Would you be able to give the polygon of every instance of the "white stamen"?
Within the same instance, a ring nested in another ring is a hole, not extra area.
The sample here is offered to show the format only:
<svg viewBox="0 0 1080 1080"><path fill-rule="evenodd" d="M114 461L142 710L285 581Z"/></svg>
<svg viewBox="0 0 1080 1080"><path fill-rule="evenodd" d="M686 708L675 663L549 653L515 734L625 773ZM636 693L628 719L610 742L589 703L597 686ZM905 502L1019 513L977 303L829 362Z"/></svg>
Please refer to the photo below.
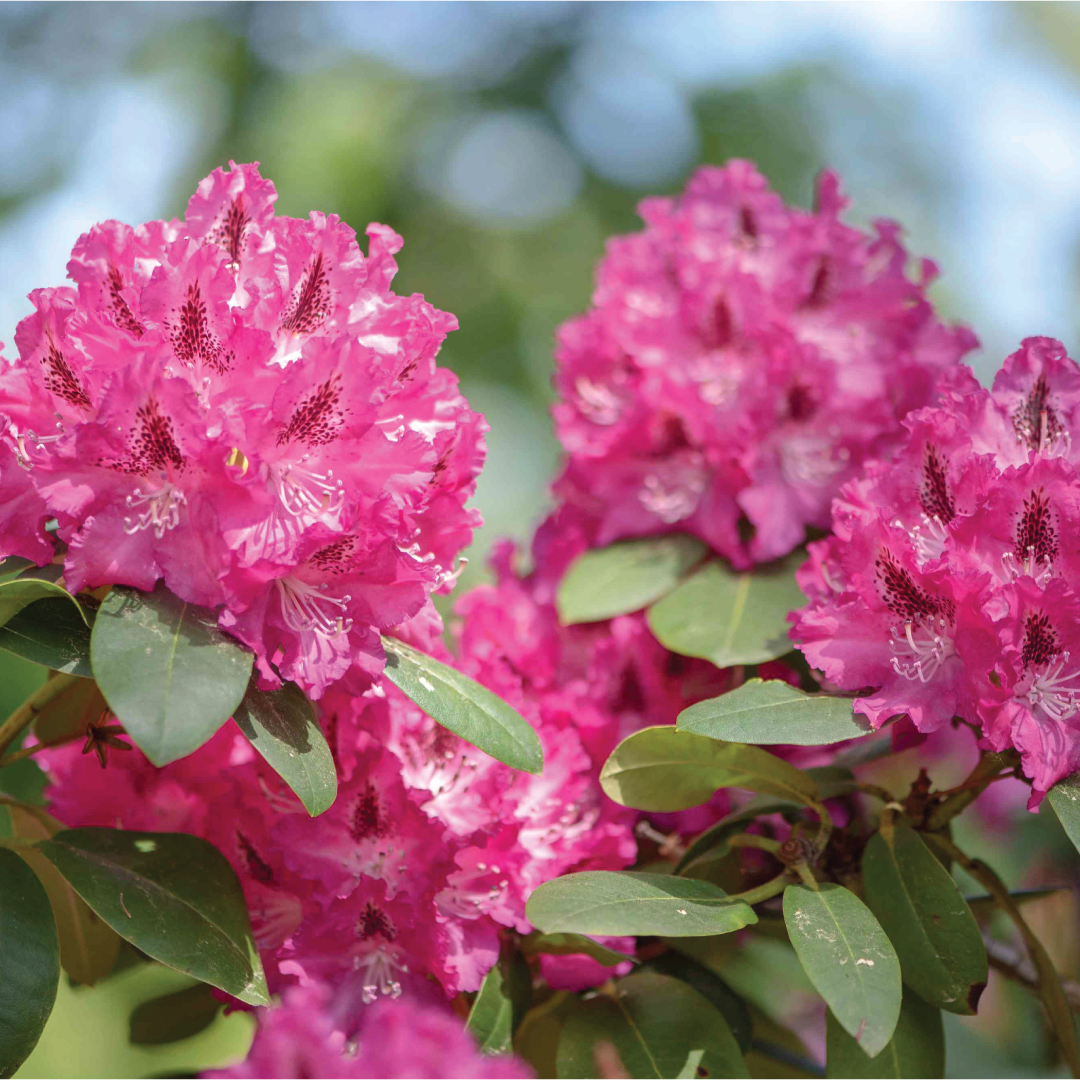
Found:
<svg viewBox="0 0 1080 1080"><path fill-rule="evenodd" d="M294 517L305 515L316 517L324 514L337 515L344 503L343 481L334 478L332 469L321 474L303 466L307 459L306 455L297 462L286 462L269 467L269 481L285 510Z"/></svg>
<svg viewBox="0 0 1080 1080"><path fill-rule="evenodd" d="M932 560L940 558L944 551L949 535L948 529L937 514L932 516L922 513L921 522L908 530L919 567ZM895 527L904 528L903 522L897 519L892 522Z"/></svg>
<svg viewBox="0 0 1080 1080"><path fill-rule="evenodd" d="M324 592L326 585L313 586L293 576L288 576L274 580L281 602L282 614L288 627L296 632L314 631L324 636L331 636L349 632L354 621L343 614L352 596L332 597ZM326 610L326 604L335 610Z"/></svg>
<svg viewBox="0 0 1080 1080"><path fill-rule="evenodd" d="M575 381L574 386L580 411L592 422L602 426L609 426L617 422L623 410L623 403L618 395L608 387L580 375Z"/></svg>
<svg viewBox="0 0 1080 1080"><path fill-rule="evenodd" d="M1038 667L1030 677L1030 683L1025 692L1023 688L1025 680L1017 687L1017 696L1024 697L1033 709L1040 708L1053 720L1064 721L1072 718L1080 709L1080 686L1067 685L1080 678L1080 669L1062 675L1063 668L1070 662L1070 651L1065 651L1057 657Z"/></svg>
<svg viewBox="0 0 1080 1080"><path fill-rule="evenodd" d="M1014 552L1008 551L1003 554L1001 559L1003 570L1007 579L1013 582L1023 576L1031 576L1039 587L1045 587L1053 575L1052 561L1045 556L1036 559L1034 546L1029 546L1025 557L1022 561L1017 558Z"/></svg>
<svg viewBox="0 0 1080 1080"><path fill-rule="evenodd" d="M20 434L16 425L11 424L10 433L15 442L16 461L19 466L27 471L33 468L33 463L30 458L30 453L26 446L27 441L33 444L34 448L41 448L46 444L58 441L63 435L65 430L63 422L59 412L53 412L56 419L57 434L45 436L38 436L31 428Z"/></svg>
<svg viewBox="0 0 1080 1080"><path fill-rule="evenodd" d="M162 539L165 533L175 528L179 523L181 507L186 504L186 495L167 479L155 492L144 492L139 488L135 489L132 495L126 497L125 504L128 508L145 507L135 519L124 517L124 530L126 534L131 535L148 528L153 528L156 539Z"/></svg>
<svg viewBox="0 0 1080 1080"><path fill-rule="evenodd" d="M357 957L354 961L355 968L363 972L362 1001L366 1004L372 1004L380 994L393 998L399 998L402 992L401 984L395 976L397 972L408 973L408 966L398 960L387 950L380 948L375 950L363 959Z"/></svg>
<svg viewBox="0 0 1080 1080"><path fill-rule="evenodd" d="M953 643L947 632L948 624L942 615L930 620L928 625L916 624L911 621L905 622L903 637L896 627L891 628L890 644L893 654L891 665L894 671L906 679L928 683L933 679L944 662L954 654Z"/></svg>

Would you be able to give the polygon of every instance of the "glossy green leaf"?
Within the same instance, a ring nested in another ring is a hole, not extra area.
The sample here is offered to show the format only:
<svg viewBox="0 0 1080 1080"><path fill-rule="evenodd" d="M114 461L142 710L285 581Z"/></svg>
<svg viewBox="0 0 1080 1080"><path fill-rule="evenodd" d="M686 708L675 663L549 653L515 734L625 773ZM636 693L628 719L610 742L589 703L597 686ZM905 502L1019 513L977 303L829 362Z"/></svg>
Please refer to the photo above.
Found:
<svg viewBox="0 0 1080 1080"><path fill-rule="evenodd" d="M598 1042L613 1045L624 1070L631 1078L749 1077L744 1058L723 1016L698 992L682 981L645 970L618 981L614 995L601 994L581 1003L565 1020L559 1042L556 1073L561 1080L608 1075L595 1055Z"/></svg>
<svg viewBox="0 0 1080 1080"><path fill-rule="evenodd" d="M869 1058L830 1012L827 1017L826 1040L826 1077L830 1080L919 1080L935 1080L945 1075L945 1056L944 1033L941 1011L928 1004L917 994L907 990L904 994L898 1021L893 1036L881 1052L874 1058Z"/></svg>
<svg viewBox="0 0 1080 1080"><path fill-rule="evenodd" d="M4 625L25 608L34 602L45 599L62 600L73 606L79 617L87 627L91 623L81 604L61 585L39 577L21 577L0 583L0 626Z"/></svg>
<svg viewBox="0 0 1080 1080"><path fill-rule="evenodd" d="M686 535L673 534L666 536L624 541L584 553L571 564L559 585L556 600L560 621L565 625L598 621L637 611L658 600L675 588L681 578L705 556L707 548L700 540Z"/></svg>
<svg viewBox="0 0 1080 1080"><path fill-rule="evenodd" d="M758 817L776 813L797 810L804 806L802 802L765 794L756 798L740 809L729 814L696 837L686 850L673 872L679 874L686 872L690 867L726 843L728 838L744 830L749 823ZM824 766L803 770L817 784L819 797L822 801L843 796L855 790L857 780L849 770L833 766Z"/></svg>
<svg viewBox="0 0 1080 1080"><path fill-rule="evenodd" d="M90 661L91 630L69 601L59 599L42 599L30 605L11 618L0 630L0 649L63 673L93 678Z"/></svg>
<svg viewBox="0 0 1080 1080"><path fill-rule="evenodd" d="M609 948L582 934L572 933L561 933L545 934L534 932L521 940L520 947L525 955L545 954L554 955L587 955L605 966L612 967L627 961L637 963L633 957Z"/></svg>
<svg viewBox="0 0 1080 1080"><path fill-rule="evenodd" d="M647 969L672 978L676 978L686 983L708 1000L724 1017L742 1052L749 1052L753 1039L753 1023L748 1006L728 985L718 974L684 953L675 950L671 950L648 962Z"/></svg>
<svg viewBox="0 0 1080 1080"><path fill-rule="evenodd" d="M960 1014L974 1014L988 978L988 961L979 926L953 878L904 819L889 822L889 814L884 815L881 830L871 838L865 850L862 863L866 901L896 949L905 983L936 1008Z"/></svg>
<svg viewBox="0 0 1080 1080"><path fill-rule="evenodd" d="M741 573L733 571L726 563L716 560L710 562L649 609L647 618L650 629L663 645L676 653L708 660L720 667L763 663L793 650L788 634L787 616L790 611L803 606L807 600L795 581L795 571L805 559L805 551L799 550L778 563Z"/></svg>
<svg viewBox="0 0 1080 1080"><path fill-rule="evenodd" d="M215 612L186 603L160 584L150 594L126 587L114 587L103 602L96 617L91 640L91 658L94 676L107 702L131 738L155 765L163 766L193 752L210 739L229 718L245 696L254 656L218 628Z"/></svg>
<svg viewBox="0 0 1080 1080"><path fill-rule="evenodd" d="M890 1041L899 1015L902 993L901 972L896 952L874 915L852 892L839 885L824 882L815 890L803 885L790 885L783 894L783 910L789 937L804 970L843 1028L853 1036L868 1056L875 1057Z"/></svg>
<svg viewBox="0 0 1080 1080"><path fill-rule="evenodd" d="M605 762L600 776L601 784L607 795L620 804L651 812L670 812L683 810L704 803L720 788L737 787L806 803L818 800L819 792L813 779L790 764L764 750L736 743L724 743L667 725L642 729L623 740Z"/></svg>
<svg viewBox="0 0 1080 1080"><path fill-rule="evenodd" d="M16 852L32 869L45 890L51 905L59 943L61 964L66 973L81 985L92 985L112 971L120 951L121 938L87 906L48 859L37 848L18 847ZM36 807L0 803L0 835L31 840L48 839L65 828L62 824L43 810Z"/></svg>
<svg viewBox="0 0 1080 1080"><path fill-rule="evenodd" d="M656 935L685 937L724 934L758 922L753 909L742 901L729 899L726 893L711 883L661 874L624 871L582 871L551 880L538 887L529 898L525 914L544 933L566 932L602 936Z"/></svg>
<svg viewBox="0 0 1080 1080"><path fill-rule="evenodd" d="M469 1015L466 1025L484 1054L507 1054L511 1052L514 1032L527 1011L531 994L531 977L524 959L517 956L513 961L498 963L489 970L482 983Z"/></svg>
<svg viewBox="0 0 1080 1080"><path fill-rule="evenodd" d="M498 696L458 671L395 639L383 637L387 660L385 675L432 718L459 736L503 763L527 772L539 774L543 767L543 753L537 734L530 724Z"/></svg>
<svg viewBox="0 0 1080 1080"><path fill-rule="evenodd" d="M826 745L863 736L872 731L869 721L853 714L851 699L807 694L780 680L764 681L755 677L731 692L697 703L682 711L677 720L677 728L719 740L758 744Z"/></svg>
<svg viewBox="0 0 1080 1080"><path fill-rule="evenodd" d="M321 814L333 804L337 793L337 777L334 759L316 719L314 707L298 687L288 682L279 690L270 692L260 691L252 684L234 714L236 724L264 759L282 778L299 798L311 816Z"/></svg>
<svg viewBox="0 0 1080 1080"><path fill-rule="evenodd" d="M141 1003L133 1010L129 1018L129 1040L133 1045L147 1046L162 1045L180 1041L194 1036L212 1025L223 1005L208 984L199 984Z"/></svg>
<svg viewBox="0 0 1080 1080"><path fill-rule="evenodd" d="M31 868L11 850L0 848L0 1078L11 1078L36 1045L55 1002L60 971L59 946L48 897Z"/></svg>
<svg viewBox="0 0 1080 1080"><path fill-rule="evenodd" d="M1050 788L1047 798L1073 845L1080 851L1080 771L1061 780Z"/></svg>
<svg viewBox="0 0 1080 1080"><path fill-rule="evenodd" d="M219 988L250 1004L268 1004L266 984L239 882L227 861L212 845L196 837L179 833L143 833L100 828L66 830L36 845L89 906L122 937L156 960Z"/></svg>
<svg viewBox="0 0 1080 1080"><path fill-rule="evenodd" d="M7 581L18 577L25 571L36 566L33 561L19 556L9 556L0 561L0 581Z"/></svg>

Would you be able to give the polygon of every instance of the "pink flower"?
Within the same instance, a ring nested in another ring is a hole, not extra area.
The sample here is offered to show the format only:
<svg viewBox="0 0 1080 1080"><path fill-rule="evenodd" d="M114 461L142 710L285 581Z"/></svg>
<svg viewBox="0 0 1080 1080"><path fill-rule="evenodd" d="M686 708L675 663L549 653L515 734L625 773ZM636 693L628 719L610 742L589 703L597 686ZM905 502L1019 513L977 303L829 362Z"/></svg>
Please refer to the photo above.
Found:
<svg viewBox="0 0 1080 1080"><path fill-rule="evenodd" d="M897 225L878 221L869 235L840 223L845 203L833 174L821 175L814 213L787 207L748 162L732 161L726 167L700 169L678 199L645 199L640 208L646 231L612 240L598 270L592 310L559 330L556 425L569 460L554 489L591 522L591 544L674 531L694 533L739 565L779 558L803 541L807 527L827 528L831 499L867 459L887 452L898 442L903 415L935 400L940 380L976 342L969 330L942 325L925 296L937 268L924 260L918 281L908 279ZM741 518L754 527L750 542L739 539Z"/></svg>
<svg viewBox="0 0 1080 1080"><path fill-rule="evenodd" d="M149 591L162 577L173 592L192 603L223 608L220 622L257 652L264 687L292 678L315 698L351 671L348 687L361 693L385 663L378 634L419 614L431 593L453 584L456 558L480 520L466 507L484 458L484 420L469 409L451 373L435 365L438 349L457 321L416 295L401 298L390 290L402 239L383 225L368 226L369 254L362 253L354 231L333 215L312 214L305 220L274 216L275 190L251 164L207 176L190 202L185 221L96 225L76 242L68 269L78 288L38 289L30 297L35 310L15 331L20 359L0 372L3 453L28 470L28 482L5 468L0 481L19 517L0 515L0 556L18 552L46 563L53 551L40 526L54 516L67 549L64 580L73 590L123 583Z"/></svg>
<svg viewBox="0 0 1080 1080"><path fill-rule="evenodd" d="M314 983L288 990L280 1006L260 1011L258 1033L247 1059L235 1067L203 1075L220 1078L288 1078L313 1076L333 1078L473 1078L480 1080L524 1080L533 1074L524 1063L512 1057L481 1054L459 1018L439 1006L404 1000L382 1002L357 1019L351 1015L347 1003L322 984Z"/></svg>
<svg viewBox="0 0 1080 1080"><path fill-rule="evenodd" d="M1006 361L990 392L956 381L939 406L912 413L905 423L908 436L889 461L867 464L863 476L846 484L833 506L833 536L814 545L799 578L811 602L795 618L793 640L833 686L860 693L855 707L878 727L892 716L907 715L921 732L936 730L957 716L982 731L983 744L997 750L1016 748L1033 783L1033 807L1054 782L1080 767L1080 662L1080 640L1076 636L1080 607L1080 560L1066 539L1080 530L1080 479L1072 438L1080 416L1080 371L1057 341L1031 337Z"/></svg>

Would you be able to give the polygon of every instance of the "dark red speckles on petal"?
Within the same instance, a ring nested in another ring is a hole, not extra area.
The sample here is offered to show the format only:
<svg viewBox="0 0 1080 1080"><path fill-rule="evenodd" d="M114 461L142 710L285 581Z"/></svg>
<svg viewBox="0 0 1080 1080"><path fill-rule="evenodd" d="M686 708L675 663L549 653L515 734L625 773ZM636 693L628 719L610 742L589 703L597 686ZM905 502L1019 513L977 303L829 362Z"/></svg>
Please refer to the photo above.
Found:
<svg viewBox="0 0 1080 1080"><path fill-rule="evenodd" d="M811 282L810 289L804 301L804 306L808 308L819 308L825 306L831 298L833 281L830 257L824 254L820 259Z"/></svg>
<svg viewBox="0 0 1080 1080"><path fill-rule="evenodd" d="M390 823L383 812L377 791L371 785L367 785L355 803L350 819L349 832L353 840L359 843L365 840L382 837L389 831Z"/></svg>
<svg viewBox="0 0 1080 1080"><path fill-rule="evenodd" d="M210 331L206 305L198 283L194 282L188 288L185 299L180 308L175 322L170 328L174 353L179 361L193 367L199 362L220 371L227 370L227 359L218 340Z"/></svg>
<svg viewBox="0 0 1080 1080"><path fill-rule="evenodd" d="M928 516L938 518L944 525L952 521L956 513L954 500L949 490L945 465L938 450L928 443L925 450L922 486L920 490L920 500L923 510Z"/></svg>
<svg viewBox="0 0 1080 1080"><path fill-rule="evenodd" d="M44 384L49 391L75 408L92 409L92 403L73 371L50 336L44 355L40 358L44 373Z"/></svg>
<svg viewBox="0 0 1080 1080"><path fill-rule="evenodd" d="M258 854L250 840L243 833L237 832L236 837L240 854L250 876L263 884L270 884L273 880L273 872L271 868Z"/></svg>
<svg viewBox="0 0 1080 1080"><path fill-rule="evenodd" d="M122 295L122 291L125 285L121 271L115 266L110 268L108 277L110 298L110 304L114 321L119 328L136 337L142 337L144 333L144 328L135 317Z"/></svg>
<svg viewBox="0 0 1080 1080"><path fill-rule="evenodd" d="M362 941L378 936L392 942L397 936L396 928L385 912L369 901L360 915L356 928L357 935Z"/></svg>
<svg viewBox="0 0 1080 1080"><path fill-rule="evenodd" d="M748 241L756 241L758 234L758 227L756 217L752 209L745 205L740 208L739 221L739 225L741 236Z"/></svg>
<svg viewBox="0 0 1080 1080"><path fill-rule="evenodd" d="M1025 619L1024 638L1022 649L1022 662L1026 668L1036 667L1053 659L1059 651L1057 636L1046 614L1039 612L1030 612Z"/></svg>
<svg viewBox="0 0 1080 1080"><path fill-rule="evenodd" d="M804 421L810 419L818 408L816 398L811 388L803 383L796 381L789 388L787 396L787 417L794 421Z"/></svg>
<svg viewBox="0 0 1080 1080"><path fill-rule="evenodd" d="M1041 489L1037 489L1026 498L1016 532L1015 556L1022 562L1032 556L1038 561L1052 562L1058 554L1058 543L1049 501Z"/></svg>
<svg viewBox="0 0 1080 1080"><path fill-rule="evenodd" d="M125 459L109 462L101 461L97 463L134 475L145 475L155 471L182 471L185 465L185 459L175 439L172 419L161 412L160 406L156 399L150 398L137 410L135 431L129 444L129 456Z"/></svg>
<svg viewBox="0 0 1080 1080"><path fill-rule="evenodd" d="M244 236L252 220L244 205L242 196L238 196L226 209L218 222L210 232L208 238L210 242L220 245L227 252L231 265L238 266L242 252Z"/></svg>
<svg viewBox="0 0 1080 1080"><path fill-rule="evenodd" d="M324 445L334 441L345 418L346 410L342 403L342 380L340 374L336 373L309 394L297 408L289 422L279 434L277 441L279 446L295 439L312 446Z"/></svg>
<svg viewBox="0 0 1080 1080"><path fill-rule="evenodd" d="M1045 375L1040 375L1027 396L1012 417L1013 426L1019 439L1031 449L1039 450L1045 440L1050 443L1062 433L1062 425L1049 401L1050 393Z"/></svg>
<svg viewBox="0 0 1080 1080"><path fill-rule="evenodd" d="M332 304L332 294L328 277L329 268L325 263L323 255L318 253L296 287L283 315L280 327L282 331L298 335L305 335L314 332L329 315Z"/></svg>
<svg viewBox="0 0 1080 1080"><path fill-rule="evenodd" d="M898 564L890 551L883 548L876 561L879 581L885 602L891 611L906 621L917 621L930 618L939 614L950 614L951 604L932 596L916 584L908 570Z"/></svg>
<svg viewBox="0 0 1080 1080"><path fill-rule="evenodd" d="M355 537L346 535L315 552L310 558L310 563L321 571L328 574L340 574L349 570L355 561L356 547Z"/></svg>

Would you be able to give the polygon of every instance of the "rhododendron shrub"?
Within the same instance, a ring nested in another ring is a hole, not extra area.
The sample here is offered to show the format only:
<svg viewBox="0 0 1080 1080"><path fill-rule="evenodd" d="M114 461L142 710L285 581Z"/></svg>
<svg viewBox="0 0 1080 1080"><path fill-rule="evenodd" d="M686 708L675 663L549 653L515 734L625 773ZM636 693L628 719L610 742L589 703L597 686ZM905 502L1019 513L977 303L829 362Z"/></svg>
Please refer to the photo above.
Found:
<svg viewBox="0 0 1080 1080"><path fill-rule="evenodd" d="M69 268L74 287L35 290L0 380L0 649L41 665L41 685L0 727L0 766L40 767L45 797L0 795L0 1075L13 1075L41 1035L62 972L89 986L126 963L161 962L199 981L132 1013L133 1041L179 1041L224 1009L253 1011L256 1031L246 1060L214 1063L213 1077L708 1077L720 1075L944 1076L943 1012L974 1015L993 966L1039 994L1063 1063L1080 1076L1080 1052L1069 999L1015 892L953 839L953 821L968 808L1045 799L1080 846L1080 490L1073 441L1080 414L1080 370L1057 341L1030 337L984 391L961 361L975 337L940 321L926 296L934 265L910 267L895 224L877 222L869 235L843 223L838 181L824 173L812 212L785 206L748 162L700 171L677 198L645 200L645 232L611 241L590 311L559 331L555 420L566 454L550 510L526 546L496 545L489 582L456 599L447 633L430 597L449 590L479 516L470 506L487 430L435 357L455 318L391 288L401 238L372 224L365 252L336 216L277 217L274 190L253 165L216 171L200 184L183 221L97 225L77 241ZM800 963L814 992L785 1012L755 974L763 943ZM1029 959L1018 963L984 932L994 911L1006 915ZM960 783L939 783L949 746L978 760ZM966 896L949 870L955 864L986 891Z"/></svg>

